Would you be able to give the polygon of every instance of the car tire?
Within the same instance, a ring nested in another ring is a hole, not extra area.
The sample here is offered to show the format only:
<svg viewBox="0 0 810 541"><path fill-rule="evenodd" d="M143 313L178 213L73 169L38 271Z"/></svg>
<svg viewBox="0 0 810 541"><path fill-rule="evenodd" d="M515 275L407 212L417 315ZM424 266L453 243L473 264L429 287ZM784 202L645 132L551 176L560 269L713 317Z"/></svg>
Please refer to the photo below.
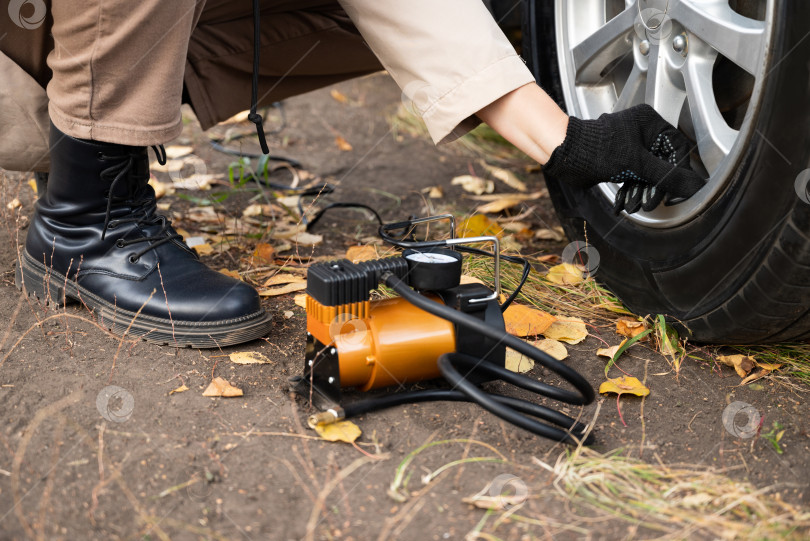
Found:
<svg viewBox="0 0 810 541"><path fill-rule="evenodd" d="M594 248L600 259L593 276L617 295L635 314L664 314L694 341L737 344L810 340L810 198L807 193L810 172L810 2L768 0L771 29L758 103L749 105L747 135L740 131L736 159L723 178L712 179L720 188L698 213L668 227L653 226L624 214L614 216L609 197L598 189L579 189L549 181L548 189L562 225L571 239ZM523 55L541 86L573 113L577 105L564 98L557 31L560 27L555 8L560 2L528 0L524 4Z"/></svg>

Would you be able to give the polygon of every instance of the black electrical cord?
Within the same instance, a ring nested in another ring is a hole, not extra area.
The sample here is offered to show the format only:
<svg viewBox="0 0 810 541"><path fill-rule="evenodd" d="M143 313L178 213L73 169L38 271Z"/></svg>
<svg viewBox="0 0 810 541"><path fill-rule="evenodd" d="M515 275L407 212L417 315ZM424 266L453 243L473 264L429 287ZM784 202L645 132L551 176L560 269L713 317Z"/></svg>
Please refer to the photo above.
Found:
<svg viewBox="0 0 810 541"><path fill-rule="evenodd" d="M402 393L365 400L342 406L345 418L405 403L442 400L474 402L499 417L532 433L558 441L590 444L594 439L583 424L561 413L530 402L485 392L470 381L469 376L482 373L492 379L498 379L537 394L575 405L591 404L595 396L593 388L579 373L527 343L474 317L436 302L415 292L401 280L391 273L387 273L383 275L383 282L410 303L434 315L468 328L524 355L556 373L573 386L577 392L562 389L510 371L485 360L458 353L450 353L441 356L438 361L440 372L455 389L448 391L427 390ZM564 428L557 428L538 421L533 416ZM466 369L465 375L458 370L458 365Z"/></svg>

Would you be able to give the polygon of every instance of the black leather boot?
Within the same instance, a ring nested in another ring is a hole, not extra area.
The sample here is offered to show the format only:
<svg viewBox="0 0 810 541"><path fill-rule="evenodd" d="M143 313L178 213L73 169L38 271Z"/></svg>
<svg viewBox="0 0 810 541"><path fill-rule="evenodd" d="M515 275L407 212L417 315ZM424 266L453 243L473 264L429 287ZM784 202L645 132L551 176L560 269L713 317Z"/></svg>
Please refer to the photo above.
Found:
<svg viewBox="0 0 810 541"><path fill-rule="evenodd" d="M215 347L240 343L268 335L271 319L261 307L258 293L249 285L210 269L200 262L195 252L186 246L165 217L157 214L154 190L148 185L149 175L147 149L78 139L67 136L51 125L51 171L45 193L40 194L16 275L16 285L47 303L82 302L97 315L99 323L116 333L140 336L151 342L178 346Z"/></svg>

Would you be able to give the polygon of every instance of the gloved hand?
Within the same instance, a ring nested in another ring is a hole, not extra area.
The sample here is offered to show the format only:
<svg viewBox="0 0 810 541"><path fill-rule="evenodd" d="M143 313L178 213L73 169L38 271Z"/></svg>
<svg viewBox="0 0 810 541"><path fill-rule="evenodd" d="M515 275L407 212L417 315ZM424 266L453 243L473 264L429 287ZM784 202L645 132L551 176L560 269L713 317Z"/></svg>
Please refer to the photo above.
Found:
<svg viewBox="0 0 810 541"><path fill-rule="evenodd" d="M614 210L617 214L623 210L632 213L642 209L650 212L666 198L689 198L703 187L706 182L689 167L690 142L678 130L667 122L649 105L643 104L616 113L604 114L595 120L582 120L571 116L564 142L555 149L544 168L544 175L556 181L561 181L580 188L587 188L603 182L623 183L615 198Z"/></svg>

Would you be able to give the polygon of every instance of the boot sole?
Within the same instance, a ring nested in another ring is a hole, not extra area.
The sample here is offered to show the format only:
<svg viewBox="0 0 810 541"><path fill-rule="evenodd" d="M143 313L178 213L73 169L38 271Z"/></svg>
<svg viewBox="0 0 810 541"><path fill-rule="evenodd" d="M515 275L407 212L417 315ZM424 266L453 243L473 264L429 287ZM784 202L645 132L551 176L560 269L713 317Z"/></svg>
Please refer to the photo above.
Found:
<svg viewBox="0 0 810 541"><path fill-rule="evenodd" d="M60 307L72 303L82 303L96 316L98 324L119 336L135 336L152 343L177 347L214 348L238 344L267 336L272 325L272 317L263 310L242 318L210 322L192 322L167 319L136 313L117 307L35 260L24 251L15 271L15 284L22 292L48 306Z"/></svg>

